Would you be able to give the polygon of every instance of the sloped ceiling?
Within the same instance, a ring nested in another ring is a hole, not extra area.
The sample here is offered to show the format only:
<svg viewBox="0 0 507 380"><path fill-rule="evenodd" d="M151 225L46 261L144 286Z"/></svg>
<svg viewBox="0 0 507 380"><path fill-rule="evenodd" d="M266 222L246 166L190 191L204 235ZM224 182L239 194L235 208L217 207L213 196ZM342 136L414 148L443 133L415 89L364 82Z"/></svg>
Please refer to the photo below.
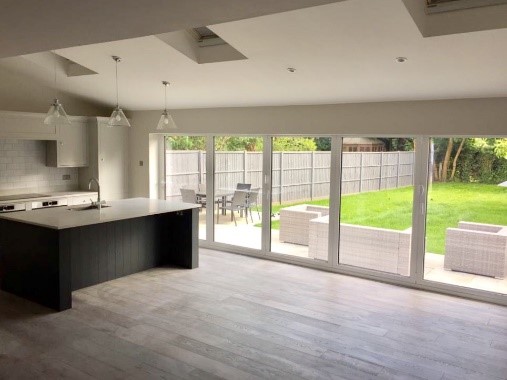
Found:
<svg viewBox="0 0 507 380"><path fill-rule="evenodd" d="M340 0L186 0L81 0L74 1L62 0L2 0L0 11L0 58L51 50L158 34L189 28L209 25L243 19L335 2Z"/></svg>
<svg viewBox="0 0 507 380"><path fill-rule="evenodd" d="M210 25L211 29L247 58L242 60L199 64L153 35L55 50L57 54L81 65L99 74L73 77L59 76L58 86L61 90L110 107L115 102L113 54L124 58L119 68L120 82L120 105L131 110L155 110L163 108L164 93L161 80L171 81L168 94L168 108L224 107L274 105L320 104L461 98L507 97L507 29L494 29L424 38L402 0L349 0L302 9ZM53 66L43 67L33 62L42 62L34 54L0 60L0 65L24 75L28 78L51 85L53 78ZM404 64L398 64L394 59L400 56L409 58ZM296 67L295 73L288 72L287 67Z"/></svg>

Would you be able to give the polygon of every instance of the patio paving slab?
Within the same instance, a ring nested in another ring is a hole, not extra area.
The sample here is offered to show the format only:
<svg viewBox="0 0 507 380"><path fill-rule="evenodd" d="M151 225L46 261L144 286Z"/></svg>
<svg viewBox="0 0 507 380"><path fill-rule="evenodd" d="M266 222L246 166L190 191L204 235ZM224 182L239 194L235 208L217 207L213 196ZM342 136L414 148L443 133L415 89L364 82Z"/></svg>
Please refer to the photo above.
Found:
<svg viewBox="0 0 507 380"><path fill-rule="evenodd" d="M507 279L500 279L460 272L444 270L444 255L432 253L425 253L425 262L424 277L426 280L500 293L507 294ZM220 223L215 225L215 241L247 248L257 249L261 249L261 237L262 229L253 225L261 222L256 213L254 214L254 222L246 224L245 218L237 217L237 228L231 220L229 215L220 218ZM308 246L287 243L279 241L279 230L272 230L272 251L276 253L299 257L308 258ZM199 239L206 239L205 219L206 210L200 213L199 234Z"/></svg>

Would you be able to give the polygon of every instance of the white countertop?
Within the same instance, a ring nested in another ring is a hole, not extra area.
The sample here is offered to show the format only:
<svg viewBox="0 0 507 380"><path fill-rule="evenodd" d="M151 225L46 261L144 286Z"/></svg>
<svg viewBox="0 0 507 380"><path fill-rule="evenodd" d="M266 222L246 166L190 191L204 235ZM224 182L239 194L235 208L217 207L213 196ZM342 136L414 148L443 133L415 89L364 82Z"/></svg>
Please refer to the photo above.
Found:
<svg viewBox="0 0 507 380"><path fill-rule="evenodd" d="M187 210L200 207L200 205L187 203L161 200L144 198L133 198L108 202L106 204L112 207L103 208L99 211L94 209L81 211L69 210L70 207L59 207L27 211L23 211L0 214L0 218L55 229L64 229L109 222L146 216L151 215Z"/></svg>
<svg viewBox="0 0 507 380"><path fill-rule="evenodd" d="M41 192L45 195L44 197L26 198L18 200L4 201L0 201L0 205L1 204L24 203L36 201L45 200L52 198L63 198L83 196L89 196L94 199L98 196L96 191L61 191L59 192Z"/></svg>

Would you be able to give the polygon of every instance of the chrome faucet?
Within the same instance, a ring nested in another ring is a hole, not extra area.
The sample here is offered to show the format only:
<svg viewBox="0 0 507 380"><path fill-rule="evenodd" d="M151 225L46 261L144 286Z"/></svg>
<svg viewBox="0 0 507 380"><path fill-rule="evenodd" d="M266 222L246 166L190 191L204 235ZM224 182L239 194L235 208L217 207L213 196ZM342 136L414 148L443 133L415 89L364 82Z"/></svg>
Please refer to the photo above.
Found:
<svg viewBox="0 0 507 380"><path fill-rule="evenodd" d="M94 207L95 207L100 210L103 203L104 205L105 201L102 201L101 198L101 194L100 185L99 181L95 178L92 178L89 180L88 189L91 190L92 183L95 182L97 186L98 193L98 197L96 202L95 203L92 199L91 202L91 206Z"/></svg>

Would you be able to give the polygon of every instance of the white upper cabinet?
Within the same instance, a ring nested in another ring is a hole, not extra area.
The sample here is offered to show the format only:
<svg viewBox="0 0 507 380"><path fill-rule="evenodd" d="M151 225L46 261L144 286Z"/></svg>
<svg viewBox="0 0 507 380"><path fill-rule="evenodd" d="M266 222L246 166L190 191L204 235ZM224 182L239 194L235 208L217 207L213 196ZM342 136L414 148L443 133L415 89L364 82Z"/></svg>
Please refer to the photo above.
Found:
<svg viewBox="0 0 507 380"><path fill-rule="evenodd" d="M46 125L43 123L45 114L18 112L0 111L0 139L47 140L47 150L46 165L54 167L84 167L88 165L89 159L88 148L89 150L88 123L94 118L75 116L68 117L71 121L71 125Z"/></svg>
<svg viewBox="0 0 507 380"><path fill-rule="evenodd" d="M55 141L48 141L47 146L47 165L54 167L83 167L88 166L88 128L87 121L83 120L72 120L72 124L58 126L58 139Z"/></svg>
<svg viewBox="0 0 507 380"><path fill-rule="evenodd" d="M43 124L45 114L18 112L0 111L0 139L52 140L56 139L58 128L53 125L47 125Z"/></svg>
<svg viewBox="0 0 507 380"><path fill-rule="evenodd" d="M87 167L79 169L79 176L80 188L87 189L89 178L97 178L100 182L102 194L102 199L108 201L128 198L129 143L129 138L130 128L126 127L108 127L107 124L108 119L99 117L89 124L90 154L89 164Z"/></svg>

